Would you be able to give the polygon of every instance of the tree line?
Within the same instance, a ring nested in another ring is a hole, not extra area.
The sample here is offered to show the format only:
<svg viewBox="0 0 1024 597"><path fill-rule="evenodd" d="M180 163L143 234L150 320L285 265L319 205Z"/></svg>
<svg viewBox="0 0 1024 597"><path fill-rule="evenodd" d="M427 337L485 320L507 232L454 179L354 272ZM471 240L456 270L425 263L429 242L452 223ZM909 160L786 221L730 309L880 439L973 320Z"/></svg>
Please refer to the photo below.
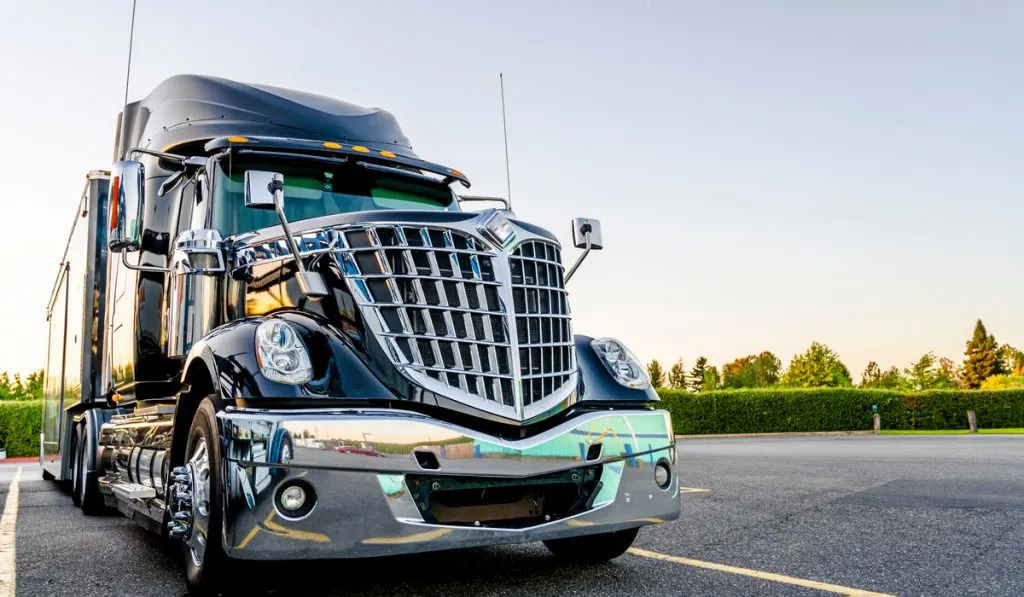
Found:
<svg viewBox="0 0 1024 597"><path fill-rule="evenodd" d="M770 351L738 358L718 368L701 355L688 370L680 358L666 372L655 358L645 367L654 387L667 387L698 392L729 389L782 387L853 387L902 390L1024 388L1024 352L1008 344L1000 345L986 329L982 321L978 319L971 338L967 342L963 361L958 364L947 358L938 358L931 350L903 370L893 366L883 370L876 361L869 362L861 376L859 384L855 384L849 370L837 354L825 344L815 342L804 352L793 357L787 368L783 369L781 360ZM0 400L38 400L43 398L43 371L29 373L24 380L17 374L0 373Z"/></svg>
<svg viewBox="0 0 1024 597"><path fill-rule="evenodd" d="M738 358L719 368L709 364L706 357L700 356L689 370L680 358L666 372L656 358L647 364L647 371L654 388L667 387L698 392L728 389L784 387L854 387L918 391L932 389L980 389L1024 388L1024 352L1008 344L1000 345L986 329L982 321L978 319L971 337L965 344L964 360L959 364L948 358L939 358L931 350L903 370L893 366L883 370L876 361L869 362L861 376L859 384L855 384L849 370L834 350L816 341L804 352L793 357L787 368L783 369L781 360L770 351Z"/></svg>
<svg viewBox="0 0 1024 597"><path fill-rule="evenodd" d="M24 381L18 373L11 378L7 372L0 373L0 400L40 400L43 396L43 371L38 371L29 374Z"/></svg>

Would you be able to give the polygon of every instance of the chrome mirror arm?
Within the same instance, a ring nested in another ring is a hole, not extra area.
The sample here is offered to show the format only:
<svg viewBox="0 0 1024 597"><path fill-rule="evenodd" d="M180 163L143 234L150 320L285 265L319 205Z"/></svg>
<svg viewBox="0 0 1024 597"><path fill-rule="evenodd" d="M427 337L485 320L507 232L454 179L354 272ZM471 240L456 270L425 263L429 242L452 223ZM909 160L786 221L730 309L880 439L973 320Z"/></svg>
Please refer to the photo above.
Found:
<svg viewBox="0 0 1024 597"><path fill-rule="evenodd" d="M312 298L324 297L328 295L325 281L319 273L307 270L302 260L297 243L283 209L283 193L284 187L283 178L278 175L270 182L269 189L273 195L274 207L279 219L290 250L295 260L297 269L296 278L300 289L305 296Z"/></svg>
<svg viewBox="0 0 1024 597"><path fill-rule="evenodd" d="M586 231L584 234L586 245L584 250L570 269L566 274L564 279L566 284L568 283L570 279L592 250L591 236L590 231Z"/></svg>

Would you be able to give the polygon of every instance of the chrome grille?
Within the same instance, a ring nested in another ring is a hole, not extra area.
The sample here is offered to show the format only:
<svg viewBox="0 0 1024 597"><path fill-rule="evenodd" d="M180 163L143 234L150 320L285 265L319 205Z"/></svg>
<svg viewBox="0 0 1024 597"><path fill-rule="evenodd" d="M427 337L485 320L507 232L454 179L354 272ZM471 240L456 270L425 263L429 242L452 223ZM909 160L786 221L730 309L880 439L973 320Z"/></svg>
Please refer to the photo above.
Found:
<svg viewBox="0 0 1024 597"><path fill-rule="evenodd" d="M407 226L381 226L344 231L344 245L339 254L346 275L364 306L364 315L376 318L381 327L378 334L391 350L391 359L408 373L419 373L465 395L491 404L501 410L516 408L511 353L512 349L506 309L501 298L501 283L495 274L494 253L483 250L473 236L457 230Z"/></svg>
<svg viewBox="0 0 1024 597"><path fill-rule="evenodd" d="M573 394L577 385L576 359L559 245L515 226L518 238L506 252L477 235L477 224L492 216L486 212L478 218L448 226L409 224L356 224L304 232L296 238L302 255L332 254L337 259L369 330L379 339L392 363L418 386L466 405L511 419L525 420L544 413ZM283 241L271 240L237 249L236 268L287 257L288 251Z"/></svg>
<svg viewBox="0 0 1024 597"><path fill-rule="evenodd" d="M550 242L538 240L522 242L512 253L509 260L521 374L523 382L523 404L528 406L549 396L574 379L576 369L574 348L567 297L564 288L564 271L558 246Z"/></svg>

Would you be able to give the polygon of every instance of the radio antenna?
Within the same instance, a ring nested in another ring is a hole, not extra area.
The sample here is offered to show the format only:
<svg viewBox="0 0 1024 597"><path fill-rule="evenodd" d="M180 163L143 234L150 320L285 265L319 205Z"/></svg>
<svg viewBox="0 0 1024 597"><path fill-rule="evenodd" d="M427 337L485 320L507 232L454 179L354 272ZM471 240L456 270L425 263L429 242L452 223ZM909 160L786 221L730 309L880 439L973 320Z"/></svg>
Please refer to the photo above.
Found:
<svg viewBox="0 0 1024 597"><path fill-rule="evenodd" d="M133 45L134 27L137 0L132 0L132 14L130 32L129 48L128 53L127 67L125 88L124 101L124 109L126 110L128 103L128 97L130 76L132 52Z"/></svg>
<svg viewBox="0 0 1024 597"><path fill-rule="evenodd" d="M507 196L509 207L511 210L511 193L510 176L509 157L506 114L505 109L505 101L503 81L503 74L499 71L499 78L501 94L502 117L503 123L504 145L505 152L506 172Z"/></svg>

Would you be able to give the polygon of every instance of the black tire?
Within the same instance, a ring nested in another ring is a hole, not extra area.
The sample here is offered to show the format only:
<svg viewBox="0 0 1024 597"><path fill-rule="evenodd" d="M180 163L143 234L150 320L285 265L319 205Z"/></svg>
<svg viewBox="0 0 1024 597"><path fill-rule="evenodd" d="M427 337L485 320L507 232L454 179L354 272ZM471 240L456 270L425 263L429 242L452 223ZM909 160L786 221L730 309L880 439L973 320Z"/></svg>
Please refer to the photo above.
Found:
<svg viewBox="0 0 1024 597"><path fill-rule="evenodd" d="M621 556L630 548L638 533L638 527L615 532L544 541L545 546L557 557L576 563L584 563L589 564L605 562Z"/></svg>
<svg viewBox="0 0 1024 597"><path fill-rule="evenodd" d="M90 474L86 470L87 438L87 431L84 424L76 426L75 437L74 460L72 491L72 496L74 504L79 507L85 515L92 516L104 514L106 510L105 502L99 490L98 483L95 473Z"/></svg>
<svg viewBox="0 0 1024 597"><path fill-rule="evenodd" d="M211 464L209 468L210 494L210 512L204 551L201 560L197 562L191 549L184 541L182 544L186 583L189 594L200 596L217 595L222 591L230 577L229 566L230 562L223 550L221 533L222 521L222 509L219 472L220 447L216 430L216 411L211 398L204 398L200 404L194 416L189 432L184 453L184 462L179 464L187 464L195 446L201 439L205 440Z"/></svg>
<svg viewBox="0 0 1024 597"><path fill-rule="evenodd" d="M81 507L80 493L79 490L81 484L80 479L82 471L84 460L81 455L83 451L83 447L84 443L80 425L75 425L72 435L71 458L72 462L71 471L71 491L70 491L74 506Z"/></svg>

